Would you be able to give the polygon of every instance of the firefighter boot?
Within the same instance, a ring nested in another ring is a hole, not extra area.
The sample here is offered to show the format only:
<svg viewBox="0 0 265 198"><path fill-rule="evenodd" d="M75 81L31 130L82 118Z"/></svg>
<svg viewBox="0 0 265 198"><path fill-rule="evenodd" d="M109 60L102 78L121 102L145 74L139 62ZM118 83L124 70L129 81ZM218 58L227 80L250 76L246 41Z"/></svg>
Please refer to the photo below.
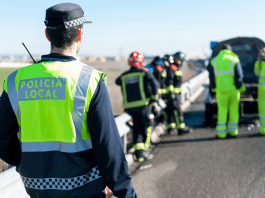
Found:
<svg viewBox="0 0 265 198"><path fill-rule="evenodd" d="M153 154L152 154L148 151L143 151L143 158L144 156L145 160L149 160L153 159Z"/></svg>
<svg viewBox="0 0 265 198"><path fill-rule="evenodd" d="M153 154L151 154L147 151L141 150L137 150L136 152L135 150L135 155L137 159L137 162L143 162L145 160L151 160L153 158Z"/></svg>
<svg viewBox="0 0 265 198"><path fill-rule="evenodd" d="M177 129L173 128L169 128L167 131L168 134L172 135L173 134L177 134Z"/></svg>
<svg viewBox="0 0 265 198"><path fill-rule="evenodd" d="M191 131L189 127L185 126L186 127L182 129L178 129L178 134L180 135L190 133L190 131Z"/></svg>

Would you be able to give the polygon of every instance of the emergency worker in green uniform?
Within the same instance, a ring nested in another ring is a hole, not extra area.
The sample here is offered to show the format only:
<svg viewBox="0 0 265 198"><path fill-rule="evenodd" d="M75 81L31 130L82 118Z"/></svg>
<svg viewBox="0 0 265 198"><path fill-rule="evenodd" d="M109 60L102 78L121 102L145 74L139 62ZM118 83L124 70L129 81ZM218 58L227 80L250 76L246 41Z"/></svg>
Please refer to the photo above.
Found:
<svg viewBox="0 0 265 198"><path fill-rule="evenodd" d="M261 135L265 135L265 107L264 103L265 99L265 48L261 48L263 49L260 49L260 53L254 67L254 73L258 76L259 76L258 95L258 108L259 112L260 128L259 130Z"/></svg>
<svg viewBox="0 0 265 198"><path fill-rule="evenodd" d="M239 58L236 54L232 52L232 48L229 44L225 44L222 49L217 56L212 58L210 62L209 68L210 86L211 90L216 92L216 97L218 109L218 118L216 130L217 130L217 138L226 138L227 134L226 132L227 128L227 117L229 112L228 132L229 136L236 137L238 134L239 110L240 95L240 91L244 91L245 89L243 82L243 73Z"/></svg>

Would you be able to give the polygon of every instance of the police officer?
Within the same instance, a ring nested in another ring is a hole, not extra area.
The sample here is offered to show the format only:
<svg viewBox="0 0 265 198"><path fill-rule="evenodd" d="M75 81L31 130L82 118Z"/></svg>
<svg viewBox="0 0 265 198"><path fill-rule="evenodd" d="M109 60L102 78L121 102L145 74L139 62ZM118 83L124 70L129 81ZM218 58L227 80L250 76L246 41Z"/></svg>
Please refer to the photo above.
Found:
<svg viewBox="0 0 265 198"><path fill-rule="evenodd" d="M16 168L20 174L28 194L32 197L44 198L71 197L91 197L95 198L106 197L102 192L107 185L113 192L116 197L137 197L131 184L131 177L128 173L128 168L118 130L115 121L108 92L105 84L106 78L105 74L76 60L76 53L79 51L83 36L83 24L90 22L85 20L83 10L79 5L68 3L53 6L46 10L45 30L47 39L51 42L51 54L42 56L40 62L17 70L5 79L4 91L0 101L0 158Z"/></svg>
<svg viewBox="0 0 265 198"><path fill-rule="evenodd" d="M258 105L260 125L260 133L261 135L265 135L265 107L264 103L265 99L265 48L261 48L263 49L260 49L260 53L254 67L254 73L258 76L259 76L258 95Z"/></svg>
<svg viewBox="0 0 265 198"><path fill-rule="evenodd" d="M225 44L222 49L217 56L212 58L210 62L209 68L210 86L211 89L216 92L216 97L218 109L218 118L216 130L217 130L217 138L226 138L227 134L226 132L227 124L227 116L229 112L228 133L230 137L236 137L238 134L239 110L240 92L246 91L243 82L243 73L239 58L236 54L232 52L231 45Z"/></svg>
<svg viewBox="0 0 265 198"><path fill-rule="evenodd" d="M121 86L124 101L123 105L126 112L132 115L133 121L133 140L135 152L136 159L140 162L144 160L144 159L148 160L153 158L153 155L147 151L150 143L152 130L152 122L151 124L152 117L150 117L152 108L151 103L158 99L158 94L157 92L158 88L158 84L156 80L153 75L149 72L145 71L142 67L142 63L144 58L142 54L137 51L135 51L129 55L128 63L131 67L128 71L124 72L121 76L117 78L116 83L117 85Z"/></svg>
<svg viewBox="0 0 265 198"><path fill-rule="evenodd" d="M184 58L182 52L181 54L175 53L174 57L170 55L165 55L163 58L165 66L166 64L167 70L167 76L166 80L167 92L167 104L168 126L168 133L171 134L178 132L179 135L190 132L190 129L185 125L184 121L184 117L180 106L181 104L181 91L182 75L181 68Z"/></svg>

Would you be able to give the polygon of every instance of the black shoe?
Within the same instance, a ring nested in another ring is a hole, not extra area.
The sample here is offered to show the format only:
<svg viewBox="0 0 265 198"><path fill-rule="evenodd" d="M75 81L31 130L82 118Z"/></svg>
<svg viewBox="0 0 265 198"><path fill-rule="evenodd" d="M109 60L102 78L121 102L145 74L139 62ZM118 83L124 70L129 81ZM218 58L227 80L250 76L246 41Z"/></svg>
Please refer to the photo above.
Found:
<svg viewBox="0 0 265 198"><path fill-rule="evenodd" d="M184 129L178 129L178 133L179 135L186 134L191 132L190 128L186 126Z"/></svg>
<svg viewBox="0 0 265 198"><path fill-rule="evenodd" d="M237 134L236 136L233 136L228 133L227 136L227 138L233 138L231 139L236 138L237 138Z"/></svg>
<svg viewBox="0 0 265 198"><path fill-rule="evenodd" d="M173 134L177 134L178 130L177 132L177 129L171 128L170 127L167 131L168 134L172 135Z"/></svg>

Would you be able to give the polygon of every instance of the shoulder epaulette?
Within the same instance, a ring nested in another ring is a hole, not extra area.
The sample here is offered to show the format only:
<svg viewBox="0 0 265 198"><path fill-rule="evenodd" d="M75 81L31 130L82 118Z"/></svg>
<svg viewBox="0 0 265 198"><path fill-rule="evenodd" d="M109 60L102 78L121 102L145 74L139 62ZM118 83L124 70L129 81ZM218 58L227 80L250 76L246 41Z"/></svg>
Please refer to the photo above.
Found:
<svg viewBox="0 0 265 198"><path fill-rule="evenodd" d="M145 72L149 72L149 69L147 68L142 68Z"/></svg>
<svg viewBox="0 0 265 198"><path fill-rule="evenodd" d="M159 65L156 66L156 71L157 69L160 73L161 72L163 71L163 67Z"/></svg>
<svg viewBox="0 0 265 198"><path fill-rule="evenodd" d="M170 67L173 71L175 71L179 68L177 66L172 64Z"/></svg>

